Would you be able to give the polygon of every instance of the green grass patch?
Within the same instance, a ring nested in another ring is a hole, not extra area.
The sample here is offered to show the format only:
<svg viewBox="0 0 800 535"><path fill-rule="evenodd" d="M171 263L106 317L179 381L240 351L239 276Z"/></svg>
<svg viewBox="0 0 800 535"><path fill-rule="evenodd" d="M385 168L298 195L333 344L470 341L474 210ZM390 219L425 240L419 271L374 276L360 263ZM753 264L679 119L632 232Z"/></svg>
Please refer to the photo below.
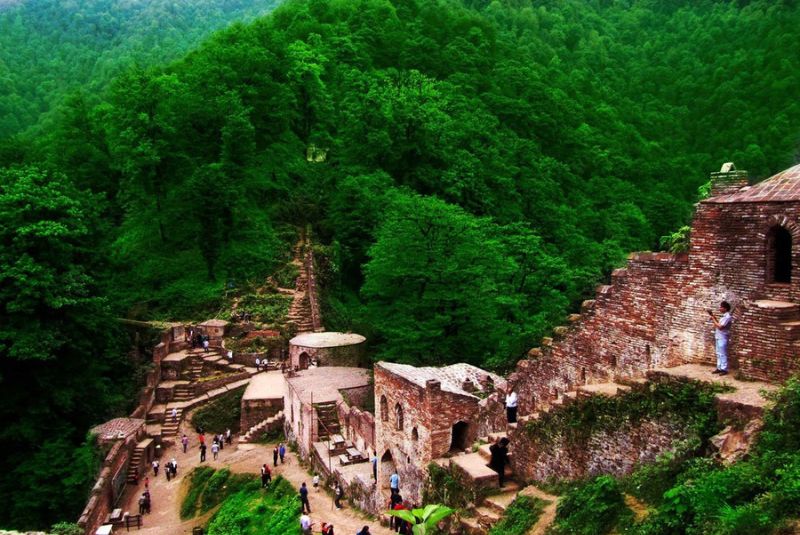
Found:
<svg viewBox="0 0 800 535"><path fill-rule="evenodd" d="M192 518L198 514L207 512L222 503L229 497L239 492L247 490L260 490L260 482L255 474L233 474L227 469L218 470L208 467L196 467L190 475L190 488L182 503L180 513L182 519Z"/></svg>
<svg viewBox="0 0 800 535"><path fill-rule="evenodd" d="M609 532L618 522L623 515L632 515L624 502L624 497L618 482L612 476L600 476L579 487L575 488L560 500L557 508L556 519L552 532L558 535L601 535Z"/></svg>
<svg viewBox="0 0 800 535"><path fill-rule="evenodd" d="M208 481L214 475L215 469L208 467L202 466L194 469L189 475L189 489L181 504L180 515L181 519L186 519L194 517L198 509L200 497Z"/></svg>
<svg viewBox="0 0 800 535"><path fill-rule="evenodd" d="M300 533L298 518L300 505L296 490L282 476L276 476L268 490L262 490L259 486L243 488L234 494L228 495L220 508L211 519L207 531L208 535L295 535Z"/></svg>
<svg viewBox="0 0 800 535"><path fill-rule="evenodd" d="M242 297L238 306L238 311L245 311L250 313L254 322L260 323L273 326L277 326L284 323L293 297L277 293L265 293L263 294L248 294Z"/></svg>
<svg viewBox="0 0 800 535"><path fill-rule="evenodd" d="M547 502L538 498L527 496L519 496L509 505L500 521L490 530L489 535L525 535L537 522Z"/></svg>
<svg viewBox="0 0 800 535"><path fill-rule="evenodd" d="M241 387L234 390L221 396L195 412L192 417L192 425L196 428L203 428L206 433L223 433L229 428L234 432L239 430L241 410L241 401L244 393L245 387Z"/></svg>

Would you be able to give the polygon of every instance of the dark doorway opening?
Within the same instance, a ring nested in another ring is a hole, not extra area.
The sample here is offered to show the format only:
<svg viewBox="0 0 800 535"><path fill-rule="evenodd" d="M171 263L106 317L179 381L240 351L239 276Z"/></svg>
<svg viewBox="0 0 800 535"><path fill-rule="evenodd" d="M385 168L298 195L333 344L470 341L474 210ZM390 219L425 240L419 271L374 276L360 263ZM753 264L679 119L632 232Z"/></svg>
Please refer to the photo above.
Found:
<svg viewBox="0 0 800 535"><path fill-rule="evenodd" d="M452 436L450 448L450 451L464 451L467 447L467 438L468 424L462 421L458 421L452 427Z"/></svg>
<svg viewBox="0 0 800 535"><path fill-rule="evenodd" d="M774 283L791 283L792 254L792 238L790 233L785 227L777 226L772 228L768 234L767 241L767 282Z"/></svg>

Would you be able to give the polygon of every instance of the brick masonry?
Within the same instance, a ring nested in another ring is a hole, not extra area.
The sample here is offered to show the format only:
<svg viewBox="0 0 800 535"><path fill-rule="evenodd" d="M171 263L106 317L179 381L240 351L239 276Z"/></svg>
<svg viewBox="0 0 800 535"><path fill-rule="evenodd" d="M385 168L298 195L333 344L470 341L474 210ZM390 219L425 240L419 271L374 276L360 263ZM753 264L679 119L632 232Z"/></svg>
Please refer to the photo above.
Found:
<svg viewBox="0 0 800 535"><path fill-rule="evenodd" d="M420 370L413 368L404 375L389 368L398 366L380 362L374 366L375 389L375 436L377 452L380 462L378 468L378 480L382 487L386 487L392 471L396 469L401 480L401 494L412 503L421 503L421 496L427 474L427 466L432 460L446 455L451 449L454 425L459 422L466 424L462 444L469 447L485 424L481 423L481 398L474 395L445 390L440 380L428 379L423 387L410 376ZM398 407L402 414L402 422L398 417ZM498 387L506 386L503 381Z"/></svg>
<svg viewBox="0 0 800 535"><path fill-rule="evenodd" d="M520 413L529 413L551 402L581 384L604 382L626 377L640 377L649 369L688 363L715 364L713 327L706 312L710 308L716 312L719 301L728 300L733 306L734 323L730 346L731 364L745 378L770 382L781 382L800 370L797 354L800 326L800 306L792 304L800 297L800 273L796 267L800 258L800 227L800 195L794 197L784 194L779 201L769 200L752 201L742 191L742 171L732 171L732 178L723 173L715 173L713 179L725 183L717 190L723 195L705 200L698 205L693 222L689 254L638 253L630 254L627 267L612 272L610 284L597 287L595 299L584 302L582 313L571 318L571 325L557 328L553 338L544 339L541 347L530 350L529 358L520 361L510 379L520 395ZM769 255L768 232L776 227L784 227L792 235L792 275L790 284L768 283Z"/></svg>

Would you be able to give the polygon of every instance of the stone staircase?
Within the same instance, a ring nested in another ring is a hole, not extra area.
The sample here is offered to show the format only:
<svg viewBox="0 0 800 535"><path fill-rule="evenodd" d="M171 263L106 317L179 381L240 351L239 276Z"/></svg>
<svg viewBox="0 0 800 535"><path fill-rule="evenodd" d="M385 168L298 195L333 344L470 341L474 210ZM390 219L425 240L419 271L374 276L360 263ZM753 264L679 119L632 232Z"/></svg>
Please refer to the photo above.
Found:
<svg viewBox="0 0 800 535"><path fill-rule="evenodd" d="M320 424L318 430L319 435L317 440L322 441L326 440L333 435L338 434L340 430L340 426L335 402L327 402L323 403L315 403L314 407L317 413L317 417Z"/></svg>
<svg viewBox="0 0 800 535"><path fill-rule="evenodd" d="M173 405L167 405L164 415L163 422L161 426L161 434L162 438L177 436L179 426L183 415L183 408L179 406L175 406L176 412L176 418L173 419L172 414Z"/></svg>
<svg viewBox="0 0 800 535"><path fill-rule="evenodd" d="M282 411L280 411L273 416L260 422L249 429L239 438L239 444L257 442L263 434L274 430L275 429L282 429L284 419L284 415Z"/></svg>
<svg viewBox="0 0 800 535"><path fill-rule="evenodd" d="M202 376L203 368L203 361L202 357L195 355L192 358L192 359L186 372L186 378L190 381L195 381Z"/></svg>
<svg viewBox="0 0 800 535"><path fill-rule="evenodd" d="M513 478L514 474L510 465L505 466L505 482L502 488L498 488L498 474L488 466L491 458L490 446L497 440L504 437L506 433L494 433L481 439L476 452L450 458L450 464L458 467L470 480L473 488L483 488L488 495L480 502L467 511L467 515L459 517L461 532L466 535L486 535L503 516L506 510L519 495L534 496L547 502L544 510L537 523L529 533L542 534L554 519L557 497L550 495L531 485L523 489ZM514 453L509 451L509 461Z"/></svg>
<svg viewBox="0 0 800 535"><path fill-rule="evenodd" d="M129 461L126 479L127 483L132 484L138 484L138 477L142 470L141 466L146 448L152 443L152 439L148 438L138 443Z"/></svg>
<svg viewBox="0 0 800 535"><path fill-rule="evenodd" d="M190 400L194 397L194 386L190 383L187 382L182 384L178 384L174 387L172 401L175 402L182 402Z"/></svg>

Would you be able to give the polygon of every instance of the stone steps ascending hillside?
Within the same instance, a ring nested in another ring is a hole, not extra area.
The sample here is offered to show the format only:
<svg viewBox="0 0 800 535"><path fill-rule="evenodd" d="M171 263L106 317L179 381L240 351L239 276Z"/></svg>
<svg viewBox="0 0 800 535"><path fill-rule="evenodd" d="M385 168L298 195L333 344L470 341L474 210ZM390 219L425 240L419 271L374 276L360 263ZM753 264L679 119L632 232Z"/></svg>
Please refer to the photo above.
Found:
<svg viewBox="0 0 800 535"><path fill-rule="evenodd" d="M271 429L276 427L280 429L284 420L284 415L282 411L280 411L271 417L258 423L245 432L240 438L238 442L242 444L250 443L259 440L263 433Z"/></svg>

